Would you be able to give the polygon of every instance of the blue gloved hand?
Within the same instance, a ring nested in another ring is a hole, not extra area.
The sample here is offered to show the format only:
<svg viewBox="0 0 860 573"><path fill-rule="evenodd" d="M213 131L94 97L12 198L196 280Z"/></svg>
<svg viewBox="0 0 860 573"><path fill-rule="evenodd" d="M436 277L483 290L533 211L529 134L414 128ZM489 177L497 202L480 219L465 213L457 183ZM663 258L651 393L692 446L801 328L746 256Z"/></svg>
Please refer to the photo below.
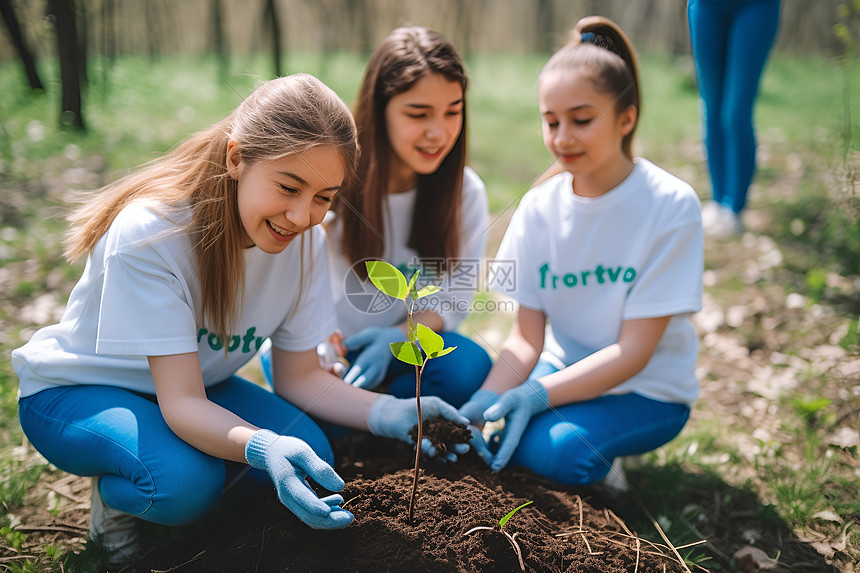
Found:
<svg viewBox="0 0 860 573"><path fill-rule="evenodd" d="M340 494L334 494L320 499L305 480L308 476L328 491L340 491L344 486L344 482L338 475L335 470L318 456L307 443L295 437L281 436L270 430L261 429L254 433L248 441L245 448L245 455L248 462L252 467L266 471L274 482L280 501L303 522L315 529L339 529L347 527L352 522L354 515L340 507L344 500Z"/></svg>
<svg viewBox="0 0 860 573"><path fill-rule="evenodd" d="M470 450L470 445L467 443L458 443L454 445L453 451L449 451L444 454L444 456L439 458L439 461L444 462L455 462L458 460L458 456L465 454ZM422 407L423 403L424 398L422 398ZM427 440L422 440L423 442Z"/></svg>
<svg viewBox="0 0 860 573"><path fill-rule="evenodd" d="M344 381L358 387L371 390L379 386L383 381L393 355L389 345L393 342L401 342L406 340L406 336L400 328L394 327L366 327L356 334L346 339L343 343L348 351L363 349L343 377Z"/></svg>
<svg viewBox="0 0 860 573"><path fill-rule="evenodd" d="M480 389L475 391L468 401L459 408L459 413L469 419L471 424L478 425L483 425L485 421L483 415L484 411L496 402L499 398L499 394L488 390Z"/></svg>
<svg viewBox="0 0 860 573"><path fill-rule="evenodd" d="M492 461L493 456L483 436L482 431L472 424L469 428L472 434L470 441L471 448L489 465Z"/></svg>
<svg viewBox="0 0 860 573"><path fill-rule="evenodd" d="M536 380L528 379L522 384L503 393L496 402L483 413L483 417L488 421L495 421L505 418L505 426L502 433L500 446L490 464L492 470L499 471L508 464L532 416L548 409L549 405L548 395L545 388Z"/></svg>
<svg viewBox="0 0 860 573"><path fill-rule="evenodd" d="M367 421L369 431L374 435L397 439L410 444L415 442L410 435L410 431L417 425L417 410L415 398L398 399L388 395L381 395L374 403L370 410ZM422 412L422 418L425 420L436 417L444 417L457 423L468 424L468 419L464 418L455 408L440 398L431 396L421 398ZM437 453L436 449L428 439L424 438L421 445L422 451L430 457L434 457Z"/></svg>

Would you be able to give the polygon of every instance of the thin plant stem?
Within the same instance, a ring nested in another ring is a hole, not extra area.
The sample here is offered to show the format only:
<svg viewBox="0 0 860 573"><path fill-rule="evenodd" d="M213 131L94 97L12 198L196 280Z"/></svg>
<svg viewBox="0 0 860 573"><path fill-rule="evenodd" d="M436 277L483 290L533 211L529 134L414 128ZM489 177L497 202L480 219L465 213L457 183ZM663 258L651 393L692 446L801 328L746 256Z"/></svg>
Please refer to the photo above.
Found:
<svg viewBox="0 0 860 573"><path fill-rule="evenodd" d="M421 367L415 366L416 372L416 401L418 417L416 444L416 452L414 466L413 486L409 504L409 524L413 523L415 503L417 497L417 493L420 467L420 460L421 446L423 438L423 428L420 396L421 378L422 373L427 361L426 358Z"/></svg>

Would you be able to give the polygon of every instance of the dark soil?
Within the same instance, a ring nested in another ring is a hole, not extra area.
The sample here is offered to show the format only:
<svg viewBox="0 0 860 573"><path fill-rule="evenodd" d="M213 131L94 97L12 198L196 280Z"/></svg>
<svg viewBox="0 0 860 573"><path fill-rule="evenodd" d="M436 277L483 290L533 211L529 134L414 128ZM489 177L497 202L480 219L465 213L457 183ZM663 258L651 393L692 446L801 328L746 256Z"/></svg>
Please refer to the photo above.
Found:
<svg viewBox="0 0 860 573"><path fill-rule="evenodd" d="M505 531L513 537L520 548L526 572L676 572L685 570L667 547L654 545L635 536L612 511L590 504L580 491L557 489L536 475L515 471L493 473L472 453L452 465L423 458L414 523L408 523L408 504L412 489L414 450L398 442L351 434L337 444L338 470L347 482L344 506L355 514L354 524L342 531L316 531L304 525L279 503L273 492L240 502L242 511L232 510L174 532L175 539L161 540L134 566L137 571L276 572L346 572L412 571L457 572L522 571L514 547L498 528L499 519L526 501L535 502L517 512L505 525ZM490 528L468 532L477 525Z"/></svg>
<svg viewBox="0 0 860 573"><path fill-rule="evenodd" d="M642 514L646 507L665 515L686 515L690 518L668 534L682 556L695 560L686 571L724 570L754 573L763 563L775 572L835 572L808 542L802 540L772 512L768 514L753 493L729 486L718 475L671 466L654 466L629 458L626 464L631 492L613 495L601 488L561 488L521 469L509 469L495 475L477 457L469 455L452 465L424 459L414 524L408 523L408 501L412 490L414 450L399 442L375 438L356 431L335 444L337 470L346 479L345 504L357 517L347 530L331 532L314 531L298 521L268 488L253 499L228 493L228 503L201 522L181 529L142 524L145 554L122 572L158 573L181 572L384 571L442 572L521 571L513 546L496 527L500 518L527 501L534 501L514 514L503 530L516 538L527 571L575 572L661 571L685 571L670 547L643 539L659 540L651 515ZM22 561L50 544L70 553L62 570L77 573L104 572L103 558L95 544L85 542L89 515L90 480L55 470L44 474L39 490L27 494L29 502L17 509L22 524L15 529L28 535L19 552L0 545L2 559ZM780 555L779 563L761 561L746 564L737 552L752 545L770 555ZM425 427L432 441L441 440ZM58 511L48 511L61 499ZM467 533L477 526L490 528ZM53 493L55 502L44 502Z"/></svg>

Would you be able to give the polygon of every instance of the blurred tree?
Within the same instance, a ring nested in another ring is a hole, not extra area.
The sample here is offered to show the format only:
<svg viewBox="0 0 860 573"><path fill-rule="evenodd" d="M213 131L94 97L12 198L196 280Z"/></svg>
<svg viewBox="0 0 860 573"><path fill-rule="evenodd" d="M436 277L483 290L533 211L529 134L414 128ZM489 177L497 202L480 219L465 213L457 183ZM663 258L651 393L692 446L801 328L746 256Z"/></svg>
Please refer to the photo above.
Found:
<svg viewBox="0 0 860 573"><path fill-rule="evenodd" d="M275 77L280 77L282 74L281 49L282 51L281 38L281 27L275 0L265 0L263 14L263 26L264 34L270 35L273 58Z"/></svg>
<svg viewBox="0 0 860 573"><path fill-rule="evenodd" d="M365 56L369 56L373 48L373 38L372 29L373 13L375 9L374 3L370 0L353 0L355 1L346 2L345 9L348 15L347 21L353 23L353 29L357 31L358 37L357 39L359 52Z"/></svg>
<svg viewBox="0 0 860 573"><path fill-rule="evenodd" d="M101 40L102 48L102 88L106 93L108 82L108 73L114 62L116 57L115 16L114 0L103 0L101 7L101 27L102 36Z"/></svg>
<svg viewBox="0 0 860 573"><path fill-rule="evenodd" d="M473 54L476 35L475 24L480 21L480 15L485 9L484 2L480 0L455 1L453 14L454 18L454 36L460 52L464 58L469 58Z"/></svg>
<svg viewBox="0 0 860 573"><path fill-rule="evenodd" d="M0 12L8 30L12 42L18 55L24 66L26 75L31 89L38 90L44 90L44 87L38 75L35 64L35 61L27 45L21 30L20 24L12 6L10 0L0 0Z"/></svg>
<svg viewBox="0 0 860 573"><path fill-rule="evenodd" d="M224 31L222 0L210 0L211 24L211 31L212 49L216 53L218 60L218 69L219 77L222 81L226 81L228 74L228 65L229 67L226 37Z"/></svg>
<svg viewBox="0 0 860 573"><path fill-rule="evenodd" d="M86 0L81 0L75 7L74 0L73 1L73 7L75 8L76 34L78 41L78 51L77 49L78 60L79 80L81 89L85 90L88 85L88 68L87 64L88 52L88 19L86 9Z"/></svg>
<svg viewBox="0 0 860 573"><path fill-rule="evenodd" d="M556 17L552 0L538 0L537 4L536 21L537 25L536 44L536 50L540 52L551 53L557 49L556 40L554 36L554 24Z"/></svg>
<svg viewBox="0 0 860 573"><path fill-rule="evenodd" d="M833 26L834 35L843 47L843 52L839 59L845 73L845 81L843 90L844 142L843 160L846 161L852 149L853 140L851 112L851 86L860 45L860 0L850 0L838 6L839 22Z"/></svg>
<svg viewBox="0 0 860 573"><path fill-rule="evenodd" d="M160 28L157 24L158 12L159 8L154 0L149 0L144 3L144 20L146 27L146 40L147 50L150 60L153 61L158 58L162 41Z"/></svg>
<svg viewBox="0 0 860 573"><path fill-rule="evenodd" d="M85 129L82 113L81 78L86 76L81 69L80 45L78 39L77 21L74 0L48 0L47 13L53 18L55 26L60 66L62 90L62 102L61 125Z"/></svg>

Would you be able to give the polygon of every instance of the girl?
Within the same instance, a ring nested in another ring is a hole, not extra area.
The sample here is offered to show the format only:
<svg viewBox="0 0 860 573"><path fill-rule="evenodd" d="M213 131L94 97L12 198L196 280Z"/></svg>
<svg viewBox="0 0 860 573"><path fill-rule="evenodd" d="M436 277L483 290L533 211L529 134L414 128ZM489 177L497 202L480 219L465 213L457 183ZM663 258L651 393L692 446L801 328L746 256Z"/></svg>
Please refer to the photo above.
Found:
<svg viewBox="0 0 860 573"><path fill-rule="evenodd" d="M165 157L112 184L74 214L66 251L69 258L88 256L83 276L72 292L62 322L39 330L26 345L13 352L13 364L20 378L19 420L29 440L47 459L65 471L94 478L90 536L107 547L113 563L132 557L137 548L135 518L169 525L186 523L204 515L222 494L235 462L252 465L251 477L275 484L280 500L307 525L324 529L346 527L353 519L337 494L319 499L305 480L311 478L329 491L339 491L344 483L330 465L334 456L321 429L302 412L379 435L404 439L415 422L414 400L398 400L341 384L318 366L315 347L334 327L324 237L314 226L321 222L332 200L350 176L358 155L355 127L348 109L331 90L311 76L299 74L264 83L228 117L183 143ZM270 335L274 342L275 395L234 375ZM431 413L461 419L452 406L429 400Z"/></svg>
<svg viewBox="0 0 860 573"><path fill-rule="evenodd" d="M393 359L388 343L406 340L407 324L405 306L379 294L366 278L365 260L382 258L400 268L408 278L420 267L421 276L443 286L439 294L421 299L413 319L441 333L447 346L457 346L456 352L429 362L422 376L422 395L435 395L459 407L478 388L491 367L490 357L478 344L454 331L466 316L479 279L489 214L485 186L475 172L466 165L466 98L467 78L462 60L452 45L442 35L423 27L401 27L391 32L371 55L357 99L355 114L362 154L356 179L346 184L334 203L334 218L326 224L338 325L346 339L339 348L351 364L343 379L355 386L372 389L386 382L388 393L398 397L415 397L415 369ZM262 352L265 372L269 354Z"/></svg>
<svg viewBox="0 0 860 573"><path fill-rule="evenodd" d="M615 457L647 452L671 440L684 427L699 387L694 374L698 340L688 316L700 308L702 295L703 239L698 198L691 187L645 159L632 157L631 146L640 110L637 70L632 46L613 22L594 16L578 22L572 41L551 57L539 76L539 103L545 145L564 170L525 194L498 249L497 260L515 261L518 280L513 296L520 304L516 321L486 382L459 411L476 424L506 419L498 449L491 454L476 431L474 443L496 471L513 462L565 485L593 484L605 477Z"/></svg>

